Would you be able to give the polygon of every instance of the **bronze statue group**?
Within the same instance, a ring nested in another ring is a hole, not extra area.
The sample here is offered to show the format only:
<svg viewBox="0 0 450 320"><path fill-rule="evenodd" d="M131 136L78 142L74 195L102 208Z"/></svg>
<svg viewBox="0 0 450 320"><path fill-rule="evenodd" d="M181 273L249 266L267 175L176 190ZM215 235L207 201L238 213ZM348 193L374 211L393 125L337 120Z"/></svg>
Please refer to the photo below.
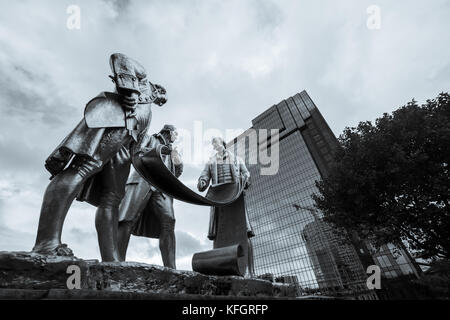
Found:
<svg viewBox="0 0 450 320"><path fill-rule="evenodd" d="M36 240L33 252L48 255L70 256L74 254L69 247L61 242L61 237L64 221L73 200L86 201L97 208L95 222L102 261L113 262L125 261L130 236L133 235L159 239L159 245L164 266L175 269L175 218L173 206L173 197L162 192L150 183L132 167L134 157L139 157L152 149L162 146L162 160L171 173L178 178L183 173L183 165L179 152L171 145L177 140L177 132L174 125L166 125L157 133L151 133L150 128L152 114L151 105L163 106L167 102L166 91L161 85L150 83L145 69L141 64L123 54L117 53L110 56L111 77L116 87L115 92L103 92L86 104L84 118L47 158L45 166L51 175L51 180L44 194ZM242 160L227 150L224 141L218 136L211 141L216 154L206 165L198 181L198 191L204 191L211 185L238 182L244 187L248 187L250 174ZM217 208L212 207L208 237L212 241L217 235ZM254 235L246 216L247 234L249 238Z"/></svg>

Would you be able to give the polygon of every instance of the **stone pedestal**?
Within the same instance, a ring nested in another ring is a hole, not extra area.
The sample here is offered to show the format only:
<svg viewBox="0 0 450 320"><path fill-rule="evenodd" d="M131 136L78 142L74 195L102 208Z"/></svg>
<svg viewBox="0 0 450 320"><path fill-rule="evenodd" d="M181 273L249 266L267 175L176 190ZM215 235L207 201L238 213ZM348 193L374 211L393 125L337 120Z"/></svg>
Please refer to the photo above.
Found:
<svg viewBox="0 0 450 320"><path fill-rule="evenodd" d="M294 298L296 294L295 287L291 285L235 276L208 276L196 272L175 270L159 266L132 262L110 263L102 263L96 260L84 260L72 257L47 256L26 252L0 252L0 299L10 298L17 299L27 298L36 299L87 299L91 298L100 299L235 299L243 298L248 299L287 299ZM69 290L67 286L67 280L73 273L68 266L78 266L80 273L80 289Z"/></svg>

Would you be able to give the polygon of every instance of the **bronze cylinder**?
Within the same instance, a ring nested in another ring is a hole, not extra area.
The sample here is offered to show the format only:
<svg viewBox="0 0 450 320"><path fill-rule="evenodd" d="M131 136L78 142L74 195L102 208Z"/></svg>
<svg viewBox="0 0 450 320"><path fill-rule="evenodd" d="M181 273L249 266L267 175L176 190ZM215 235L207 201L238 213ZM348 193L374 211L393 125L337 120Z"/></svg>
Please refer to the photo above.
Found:
<svg viewBox="0 0 450 320"><path fill-rule="evenodd" d="M193 254L192 263L192 269L197 272L209 275L233 275L244 276L246 269L246 264L240 260L245 259L243 250L240 244L214 249L206 251Z"/></svg>

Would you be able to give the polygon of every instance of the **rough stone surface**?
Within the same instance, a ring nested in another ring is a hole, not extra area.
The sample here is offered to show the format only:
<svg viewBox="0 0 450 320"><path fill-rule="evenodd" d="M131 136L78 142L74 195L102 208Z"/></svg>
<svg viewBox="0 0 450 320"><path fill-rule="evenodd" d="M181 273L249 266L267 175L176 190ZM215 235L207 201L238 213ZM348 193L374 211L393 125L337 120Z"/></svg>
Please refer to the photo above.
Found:
<svg viewBox="0 0 450 320"><path fill-rule="evenodd" d="M261 298L265 299L276 298L286 299L295 297L296 293L295 287L287 284L273 283L265 280L245 278L236 276L208 276L196 272L175 270L159 266L132 262L110 263L102 263L97 260L84 260L73 257L46 256L27 252L0 252L0 294L1 298L14 297L27 297L39 299L50 298L76 299L93 297L98 299L107 298L177 299L216 298ZM67 290L67 279L71 274L66 273L69 265L76 265L80 267L81 273L81 290Z"/></svg>

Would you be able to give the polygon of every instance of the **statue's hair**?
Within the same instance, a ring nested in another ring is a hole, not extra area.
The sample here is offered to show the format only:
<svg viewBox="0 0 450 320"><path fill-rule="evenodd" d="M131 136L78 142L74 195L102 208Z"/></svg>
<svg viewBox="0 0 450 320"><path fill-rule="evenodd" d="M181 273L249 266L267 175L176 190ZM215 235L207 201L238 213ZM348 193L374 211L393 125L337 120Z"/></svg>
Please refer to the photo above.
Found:
<svg viewBox="0 0 450 320"><path fill-rule="evenodd" d="M167 133L172 131L176 131L176 129L174 125L171 125L167 124L160 130L160 133L168 132Z"/></svg>
<svg viewBox="0 0 450 320"><path fill-rule="evenodd" d="M218 140L218 141L222 142L223 145L226 150L226 144L222 137L216 136L218 137L213 137L211 141L214 142L214 140Z"/></svg>

